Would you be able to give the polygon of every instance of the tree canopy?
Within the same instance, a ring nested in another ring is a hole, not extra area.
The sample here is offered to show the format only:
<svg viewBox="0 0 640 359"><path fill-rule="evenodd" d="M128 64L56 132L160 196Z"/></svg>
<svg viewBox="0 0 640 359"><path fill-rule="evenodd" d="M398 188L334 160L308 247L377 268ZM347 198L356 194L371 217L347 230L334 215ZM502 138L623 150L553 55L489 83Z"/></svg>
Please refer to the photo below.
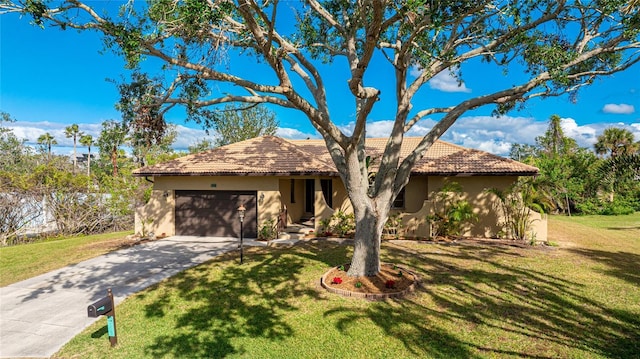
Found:
<svg viewBox="0 0 640 359"><path fill-rule="evenodd" d="M462 1L308 0L301 3L241 0L127 2L120 10L92 8L98 4L71 0L51 3L43 0L3 0L0 11L29 14L36 25L101 31L106 46L125 56L129 67L148 70L144 59L154 58L161 64L163 76L146 76L141 79L154 81L136 110L149 109L152 115L146 117L154 123L167 108L183 104L190 119L207 125L216 117L215 107L229 103L268 103L297 110L310 121L324 139L343 180L354 208L356 222L355 249L349 275L372 275L378 272L380 236L392 202L407 182L412 168L434 142L465 112L488 105L498 115L537 97L571 95L597 78L627 69L640 60L639 21L638 7L623 0L603 0L583 2L549 0L497 1L482 0ZM511 85L479 94L475 93L455 104L434 104L429 101L418 101L416 95L431 78L448 69L461 82L466 64L480 62L508 71L518 71ZM379 100L388 98L394 105L393 126L378 171L370 186L364 142L368 119ZM352 131L344 132L332 116L332 105L328 99L329 80L342 81L340 73L347 73L343 83L351 97L355 124ZM404 136L421 120L429 116L440 117L438 121L409 156L400 158L400 148ZM255 56L255 67L248 71L230 66L223 59L232 56ZM394 84L395 92L383 94L371 79L380 77ZM269 73L270 79L256 77L257 73ZM387 62L387 66L372 66L378 60Z"/></svg>
<svg viewBox="0 0 640 359"><path fill-rule="evenodd" d="M248 108L243 108L232 105L227 105L216 118L215 123L215 128L218 135L215 141L216 146L222 146L252 138L267 135L275 135L278 126L278 122L274 113L268 109L264 107L253 106Z"/></svg>

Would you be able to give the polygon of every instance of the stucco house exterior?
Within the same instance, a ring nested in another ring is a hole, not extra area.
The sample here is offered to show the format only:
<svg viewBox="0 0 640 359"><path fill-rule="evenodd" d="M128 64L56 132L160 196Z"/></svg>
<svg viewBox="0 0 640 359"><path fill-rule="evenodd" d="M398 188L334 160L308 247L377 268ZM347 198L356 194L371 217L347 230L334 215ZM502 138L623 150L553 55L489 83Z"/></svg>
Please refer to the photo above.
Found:
<svg viewBox="0 0 640 359"><path fill-rule="evenodd" d="M247 209L244 224L244 233L247 238L255 238L261 225L270 220L279 221L283 227L305 220L310 221L318 231L322 218L329 218L336 210L351 211L351 205L339 175L322 139L288 140L272 136L263 136L136 170L133 174L154 182L150 201L136 210L136 234L144 231L166 236L179 235L238 237L240 226L237 209L242 204ZM487 188L506 188L521 176L532 176L538 173L537 168L481 151L462 147L438 140L413 169L409 183L395 201L392 213L398 213L402 221L401 236L426 238L430 236L430 226L426 218L433 210L433 199L446 178L455 181L463 187L465 199L471 203L479 219L466 234L472 236L495 237L499 230L500 217L495 196L486 192ZM382 154L387 139L367 139L366 143L368 155ZM540 216L534 223L537 240L546 240L546 220ZM417 145L421 138L405 138L401 154L406 155Z"/></svg>

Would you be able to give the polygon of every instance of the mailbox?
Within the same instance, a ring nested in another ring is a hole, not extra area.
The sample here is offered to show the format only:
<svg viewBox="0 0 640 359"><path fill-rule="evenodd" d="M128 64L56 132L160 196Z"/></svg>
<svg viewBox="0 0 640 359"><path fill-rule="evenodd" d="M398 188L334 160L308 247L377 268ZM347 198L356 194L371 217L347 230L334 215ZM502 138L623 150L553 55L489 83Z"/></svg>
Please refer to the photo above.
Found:
<svg viewBox="0 0 640 359"><path fill-rule="evenodd" d="M94 303L88 306L87 311L88 309L88 317L97 317L103 315L105 315L113 310L113 305L112 301L110 297L105 297L100 299Z"/></svg>

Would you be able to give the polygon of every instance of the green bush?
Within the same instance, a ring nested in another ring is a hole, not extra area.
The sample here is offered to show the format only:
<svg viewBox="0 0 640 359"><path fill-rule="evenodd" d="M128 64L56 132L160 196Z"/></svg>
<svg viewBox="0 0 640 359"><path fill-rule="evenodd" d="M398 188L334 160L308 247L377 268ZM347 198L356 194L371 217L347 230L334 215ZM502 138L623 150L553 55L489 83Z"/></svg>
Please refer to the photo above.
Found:
<svg viewBox="0 0 640 359"><path fill-rule="evenodd" d="M635 211L633 204L628 201L622 200L614 200L613 202L605 204L600 212L601 215L624 215L633 214Z"/></svg>
<svg viewBox="0 0 640 359"><path fill-rule="evenodd" d="M271 240L276 239L278 235L277 227L277 223L274 219L270 219L263 222L263 223L258 232L258 239L263 240Z"/></svg>
<svg viewBox="0 0 640 359"><path fill-rule="evenodd" d="M431 226L432 236L436 237L441 236L460 236L464 231L469 223L478 219L471 206L467 201L462 199L462 187L456 182L445 182L443 186L436 195L434 203L434 214L426 216L426 219L430 222Z"/></svg>
<svg viewBox="0 0 640 359"><path fill-rule="evenodd" d="M353 213L347 214L342 211L337 211L332 215L331 219L331 232L341 237L347 237L355 232L355 217Z"/></svg>
<svg viewBox="0 0 640 359"><path fill-rule="evenodd" d="M319 223L319 229L318 236L323 236L327 237L335 235L339 237L347 237L352 235L355 231L355 218L354 214L347 214L342 211L336 211L330 218L326 218L322 219Z"/></svg>

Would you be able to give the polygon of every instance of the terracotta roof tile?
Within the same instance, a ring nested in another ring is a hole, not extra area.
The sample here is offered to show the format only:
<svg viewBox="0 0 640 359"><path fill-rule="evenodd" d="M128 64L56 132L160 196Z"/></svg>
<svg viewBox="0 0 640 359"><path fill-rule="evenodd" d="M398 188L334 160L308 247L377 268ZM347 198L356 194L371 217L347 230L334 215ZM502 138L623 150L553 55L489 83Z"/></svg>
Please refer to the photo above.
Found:
<svg viewBox="0 0 640 359"><path fill-rule="evenodd" d="M330 157L323 140L312 139L306 140L286 140L272 136L264 136L221 147L207 151L182 157L175 160L135 170L134 174L140 176L163 175L242 175L246 176L287 175L318 175L337 176L338 173ZM438 140L416 165L411 173L426 175L532 175L538 172L537 168L479 150L469 149ZM366 140L367 152L375 156L383 152L387 139L376 138ZM418 144L421 138L405 138L401 152L401 158L405 158Z"/></svg>
<svg viewBox="0 0 640 359"><path fill-rule="evenodd" d="M288 141L272 136L264 136L236 143L195 154L189 155L170 161L138 169L133 173L140 176L159 175L273 175L315 174L330 175L337 175L334 165L325 161L310 153L306 152Z"/></svg>

